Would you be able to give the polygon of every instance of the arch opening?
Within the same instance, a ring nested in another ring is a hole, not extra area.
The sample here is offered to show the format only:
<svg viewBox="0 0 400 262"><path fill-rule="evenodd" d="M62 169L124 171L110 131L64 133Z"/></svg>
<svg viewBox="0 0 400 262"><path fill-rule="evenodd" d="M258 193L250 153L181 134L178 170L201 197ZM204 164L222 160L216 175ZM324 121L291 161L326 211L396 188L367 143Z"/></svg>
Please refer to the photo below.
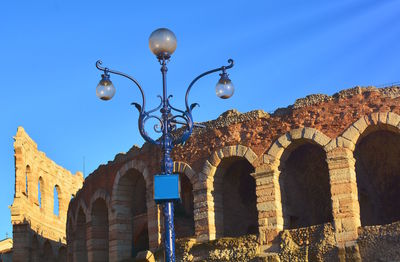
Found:
<svg viewBox="0 0 400 262"><path fill-rule="evenodd" d="M39 177L38 184L38 204L39 208L42 208L43 207L42 203L43 191L44 191L43 188L44 184L43 179L42 177Z"/></svg>
<svg viewBox="0 0 400 262"><path fill-rule="evenodd" d="M191 183L187 176L184 174L179 173L181 193L181 201L175 204L174 209L174 214L176 234L176 238L181 238L194 236L195 232L194 223L194 203L193 188Z"/></svg>
<svg viewBox="0 0 400 262"><path fill-rule="evenodd" d="M371 127L366 131L366 135L362 136L356 146L354 153L357 184L360 208L360 213L361 225L364 226L388 224L400 220L400 189L400 134L391 130L377 130Z"/></svg>
<svg viewBox="0 0 400 262"><path fill-rule="evenodd" d="M53 191L53 211L54 215L59 216L60 208L60 189L58 185L55 185Z"/></svg>
<svg viewBox="0 0 400 262"><path fill-rule="evenodd" d="M333 220L328 166L326 160L326 154L322 147L307 141L302 140L293 143L287 148L281 158L279 184L280 186L284 229L291 229L311 226L326 223Z"/></svg>
<svg viewBox="0 0 400 262"><path fill-rule="evenodd" d="M28 182L30 178L31 174L31 169L29 165L27 165L25 171L25 191L24 191L26 196L29 196L29 184Z"/></svg>
<svg viewBox="0 0 400 262"><path fill-rule="evenodd" d="M117 220L118 226L116 229L116 237L121 247L118 251L118 259L125 259L135 257L139 251L149 250L148 224L147 211L146 187L146 183L142 174L138 171L134 169L129 169L119 180L116 189L114 201L114 205L117 211Z"/></svg>
<svg viewBox="0 0 400 262"><path fill-rule="evenodd" d="M216 237L234 237L249 234L258 234L258 214L256 204L257 200L256 193L256 186L255 179L250 175L254 172L254 168L246 159L239 157L230 157L222 160L216 171L214 179L214 189L212 193L214 199L215 221Z"/></svg>

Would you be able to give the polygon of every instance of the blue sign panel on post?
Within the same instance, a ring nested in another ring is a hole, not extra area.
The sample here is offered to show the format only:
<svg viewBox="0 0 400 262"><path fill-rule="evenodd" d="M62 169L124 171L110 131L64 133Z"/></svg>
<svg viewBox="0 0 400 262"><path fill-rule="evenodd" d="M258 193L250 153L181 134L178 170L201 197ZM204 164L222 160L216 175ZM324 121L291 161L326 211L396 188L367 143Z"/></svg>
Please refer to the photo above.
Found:
<svg viewBox="0 0 400 262"><path fill-rule="evenodd" d="M172 174L170 175L155 175L154 178L154 199L156 203L161 203L167 201L175 200L179 200L180 198L180 190L179 175L177 174Z"/></svg>

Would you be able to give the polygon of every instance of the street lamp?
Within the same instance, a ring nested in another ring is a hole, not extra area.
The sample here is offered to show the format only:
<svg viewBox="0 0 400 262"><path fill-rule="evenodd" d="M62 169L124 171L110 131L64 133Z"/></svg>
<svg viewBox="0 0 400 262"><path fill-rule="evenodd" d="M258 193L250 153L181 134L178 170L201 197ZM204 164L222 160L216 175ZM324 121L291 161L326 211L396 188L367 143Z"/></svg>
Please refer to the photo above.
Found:
<svg viewBox="0 0 400 262"><path fill-rule="evenodd" d="M115 88L110 79L110 74L114 74L122 76L131 80L138 88L142 97L142 103L131 103L136 107L139 112L138 126L141 136L148 142L156 145L160 147L162 152L161 167L162 177L168 178L172 177L173 167L173 161L170 155L173 147L183 143L189 138L195 125L193 121L192 112L197 103L189 104L188 99L192 86L201 78L209 74L221 71L220 78L216 86L216 95L221 98L226 99L231 97L234 92L234 87L226 71L233 67L234 63L232 59L228 60L229 65L220 67L203 73L196 77L189 85L186 92L185 101L186 110L181 110L172 106L170 102L171 95L168 96L166 82L167 64L177 45L177 41L173 32L166 28L161 28L154 31L149 38L149 47L160 63L163 83L163 93L159 106L151 110L145 110L145 96L142 88L136 79L124 73L103 67L100 59L96 63L96 67L103 72L102 77L96 89L96 93L99 98L103 100L109 100L115 95ZM175 239L173 202L170 198L163 202L164 226L165 229L164 242L166 262L175 262ZM152 119L159 123L154 126L154 130L162 136L157 139L152 139L145 130L145 124L148 119ZM183 127L183 132L173 136L171 133L177 129L177 123ZM154 114L158 109L161 116Z"/></svg>

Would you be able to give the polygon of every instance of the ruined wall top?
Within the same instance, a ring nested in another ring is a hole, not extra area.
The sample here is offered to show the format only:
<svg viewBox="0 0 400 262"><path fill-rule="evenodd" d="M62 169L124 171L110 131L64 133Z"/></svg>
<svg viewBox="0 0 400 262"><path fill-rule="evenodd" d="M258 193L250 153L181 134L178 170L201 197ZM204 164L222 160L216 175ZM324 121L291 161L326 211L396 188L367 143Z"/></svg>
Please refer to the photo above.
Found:
<svg viewBox="0 0 400 262"><path fill-rule="evenodd" d="M14 138L15 164L15 187L14 200L11 209L11 220L13 225L25 223L29 225L31 230L45 238L55 241L65 243L65 230L67 211L68 205L71 199L82 186L84 180L83 175L80 171L75 174L60 166L47 157L45 153L38 150L37 145L29 136L22 127L18 127L17 133ZM58 197L58 208L54 205L55 197Z"/></svg>
<svg viewBox="0 0 400 262"><path fill-rule="evenodd" d="M284 108L278 108L271 114L268 113L262 110L255 110L245 113L241 113L234 108L223 113L216 119L200 123L206 128L198 128L194 129L194 134L200 134L204 132L208 129L212 129L224 127L230 125L263 118L267 119L271 117L277 117L286 115L290 115L294 111L303 108L313 106L317 106L323 103L330 102L338 104L343 103L343 100L349 99L355 96L362 96L366 97L373 93L382 98L387 98L394 99L400 96L400 86L391 86L383 88L379 88L371 86L365 87L356 86L352 88L346 89L332 95L320 94L315 94L307 95L306 97L297 99L294 104Z"/></svg>
<svg viewBox="0 0 400 262"><path fill-rule="evenodd" d="M400 86L393 86L382 88L357 86L349 89L343 90L333 95L325 95L321 94L311 95L296 100L294 104L284 108L280 108L270 114L260 110L256 110L245 113L241 113L234 109L221 114L217 119L201 123L206 128L195 128L193 134L183 146L176 146L172 153L174 161L186 163L197 173L201 171L214 153L222 148L240 145L251 149L260 160L276 140L289 131L305 127L312 128L323 134L329 140L339 136L356 121L375 112L392 112L400 114ZM102 188L111 194L113 178L124 163L134 159L147 165L149 174L155 174L160 171L160 152L158 148L145 142L142 147L134 146L126 153L120 153L116 155L115 159L101 166L85 179L85 186L76 200L82 199L88 206L91 197L98 188ZM70 203L76 206L78 201L74 201ZM258 164L257 160L254 165Z"/></svg>
<svg viewBox="0 0 400 262"><path fill-rule="evenodd" d="M372 92L376 92L380 94L381 97L386 98L396 98L400 96L400 86L391 86L383 88L379 88L371 86L363 87L357 86L352 88L346 89L334 94L331 96L324 94L315 94L307 95L306 97L297 99L294 104L289 106L285 108L280 108L275 111L274 114L283 114L288 112L288 110L301 108L303 107L317 105L321 103L333 100L344 99L357 95L368 94Z"/></svg>

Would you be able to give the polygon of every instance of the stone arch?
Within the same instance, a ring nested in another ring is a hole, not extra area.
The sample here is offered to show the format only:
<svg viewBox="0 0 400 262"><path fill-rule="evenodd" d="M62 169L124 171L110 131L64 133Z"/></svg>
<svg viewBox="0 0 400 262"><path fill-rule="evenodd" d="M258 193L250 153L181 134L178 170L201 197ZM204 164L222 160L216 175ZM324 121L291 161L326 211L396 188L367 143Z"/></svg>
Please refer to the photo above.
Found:
<svg viewBox="0 0 400 262"><path fill-rule="evenodd" d="M228 201L229 197L227 195L228 191L224 186L224 178L241 177L250 181L254 180L251 175L254 171L253 164L258 157L251 148L241 145L234 146L227 146L214 152L206 162L199 176L199 180L195 185L195 194L194 198L195 212L196 235L199 240L213 239L227 235L236 235L245 234L254 231L258 226L257 215L257 209L248 211L237 212L250 217L243 218L238 224L228 218L238 219L240 215L235 217L229 216L224 217L224 211L227 212L227 205L224 205L224 199ZM230 183L231 186L235 187L235 196L241 204L228 212L235 212L236 209L249 208L254 206L252 204L245 206L238 191L238 184ZM236 173L231 167L238 164L240 172ZM206 217L204 214L204 199L207 204ZM199 229L202 224L208 225L207 229ZM255 207L256 203L255 188L253 200ZM255 186L255 181L248 183ZM241 225L241 228L232 228ZM246 223L241 222L246 221Z"/></svg>
<svg viewBox="0 0 400 262"><path fill-rule="evenodd" d="M400 165L398 160L400 157L400 116L391 112L377 112L361 118L348 128L342 135L343 138L351 141L351 146L355 148L353 154L355 161L355 168L357 187L359 210L359 222L363 226L387 224L400 220L400 205L398 200L400 197L399 189L400 183Z"/></svg>
<svg viewBox="0 0 400 262"><path fill-rule="evenodd" d="M215 170L209 167L215 167L219 165L222 159L232 157L240 157L244 158L251 164L257 159L257 155L255 154L251 148L241 145L236 145L234 146L227 146L214 152L211 156L206 162L203 168L203 172L202 173L207 176L207 177L212 176L215 174Z"/></svg>
<svg viewBox="0 0 400 262"><path fill-rule="evenodd" d="M89 221L89 216L90 212L87 206L86 205L85 201L82 198L78 200L78 202L75 214L73 214L74 218L74 227L76 227L76 223L78 219L78 215L79 209L82 209L82 211L86 219L85 223Z"/></svg>
<svg viewBox="0 0 400 262"><path fill-rule="evenodd" d="M87 224L87 242L88 260L93 261L109 261L109 232L110 202L110 198L107 192L103 189L100 189L95 192L91 198L89 209L90 220Z"/></svg>
<svg viewBox="0 0 400 262"><path fill-rule="evenodd" d="M313 128L305 127L291 130L278 138L269 148L264 156L264 162L266 163L275 164L279 165L279 162L286 148L288 148L293 142L302 140L311 142L323 147L325 151L327 151L325 147L331 140L331 139L320 131Z"/></svg>
<svg viewBox="0 0 400 262"><path fill-rule="evenodd" d="M174 212L175 224L175 228L176 238L190 237L194 236L195 232L194 215L194 205L193 186L196 182L196 178L194 170L186 163L177 161L178 162L174 162L173 173L178 173L180 177L181 202L175 203Z"/></svg>
<svg viewBox="0 0 400 262"><path fill-rule="evenodd" d="M292 152L295 152L301 145L312 145L311 150L319 151L319 155L326 154L326 146L330 143L331 139L320 131L313 128L305 127L291 130L286 133L273 142L269 148L263 156L262 163L256 170L255 176L257 183L257 192L258 200L257 207L259 214L259 230L261 243L271 242L284 227L284 217L282 205L282 196L280 178L281 170L281 164L289 159ZM329 174L327 173L325 178L328 179L328 193L329 191ZM331 202L328 203L331 207ZM286 214L287 209L284 210Z"/></svg>
<svg viewBox="0 0 400 262"><path fill-rule="evenodd" d="M362 192L359 194L360 179L361 173L359 170L360 160L356 161L358 154L357 149L360 142L370 134L380 130L385 130L397 133L400 121L400 116L392 112L376 112L369 115L361 117L351 125L338 137L330 142L325 148L328 152L328 163L330 171L330 177L334 223L336 230L339 243L356 240L358 236L357 229L361 225L359 196ZM365 201L361 199L361 202Z"/></svg>
<svg viewBox="0 0 400 262"><path fill-rule="evenodd" d="M105 189L100 188L91 196L90 200L90 204L87 211L87 215L89 215L89 221L86 222L90 222L91 220L91 215L93 211L93 204L96 200L100 199L104 200L104 201L106 205L108 214L108 219L110 216L110 197L108 193ZM83 202L79 202L79 204L81 203Z"/></svg>
<svg viewBox="0 0 400 262"><path fill-rule="evenodd" d="M184 162L176 161L175 160L173 167L173 172L176 173L181 173L185 175L189 180L192 185L194 185L195 184L197 180L195 171L192 169L190 165Z"/></svg>
<svg viewBox="0 0 400 262"><path fill-rule="evenodd" d="M149 240L149 244L150 248L157 248L161 241L161 227L160 223L161 219L160 216L161 216L159 208L156 205L153 198L153 174L150 173L148 168L145 162L138 160L131 160L124 164L118 171L113 183L113 192L116 192L116 186L119 180L124 173L128 170L133 168L139 171L143 176L146 182L146 199L148 224ZM115 252L111 252L112 259L117 253Z"/></svg>
<svg viewBox="0 0 400 262"><path fill-rule="evenodd" d="M347 128L337 139L337 145L353 150L355 149L355 146L358 142L361 136L364 137L370 133L378 130L386 129L390 131L397 132L399 129L400 119L400 115L392 112L376 112L366 116L362 117Z"/></svg>
<svg viewBox="0 0 400 262"><path fill-rule="evenodd" d="M152 185L152 178L148 171L147 167L145 163L145 162L138 160L135 159L127 162L119 169L115 178L113 184L112 192L116 192L116 188L120 179L128 170L133 169L137 170L139 172L143 175L144 179L146 182L146 187Z"/></svg>
<svg viewBox="0 0 400 262"><path fill-rule="evenodd" d="M113 214L111 222L113 226L110 231L112 238L111 244L112 250L110 259L117 261L133 258L139 251L149 250L148 223L148 215L147 204L148 200L147 187L148 182L146 182L145 177L142 172L145 171L145 166L140 164L136 161L124 165L118 172L114 181L111 201L113 209Z"/></svg>

